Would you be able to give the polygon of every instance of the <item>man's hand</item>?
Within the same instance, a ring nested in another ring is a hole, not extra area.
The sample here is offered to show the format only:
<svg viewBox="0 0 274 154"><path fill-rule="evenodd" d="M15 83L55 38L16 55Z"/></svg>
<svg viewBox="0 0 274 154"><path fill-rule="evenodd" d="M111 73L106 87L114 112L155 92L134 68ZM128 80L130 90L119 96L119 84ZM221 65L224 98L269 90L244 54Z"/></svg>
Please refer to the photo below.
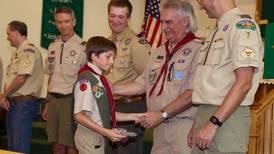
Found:
<svg viewBox="0 0 274 154"><path fill-rule="evenodd" d="M1 95L0 100L0 107L8 111L10 106L10 102L8 100L5 96Z"/></svg>
<svg viewBox="0 0 274 154"><path fill-rule="evenodd" d="M145 112L144 118L143 116L140 120L140 123L143 127L148 128L153 128L160 124L164 119L162 118L161 113L162 112L147 112L146 114Z"/></svg>
<svg viewBox="0 0 274 154"><path fill-rule="evenodd" d="M194 121L190 130L187 137L188 143L188 145L191 149L193 146L193 135L194 131L193 133L194 129L195 121Z"/></svg>
<svg viewBox="0 0 274 154"><path fill-rule="evenodd" d="M220 127L216 125L215 125L208 121L201 129L197 134L195 138L195 143L201 150L205 150L209 149L209 147L211 144L216 134L217 130Z"/></svg>
<svg viewBox="0 0 274 154"><path fill-rule="evenodd" d="M42 114L43 119L47 121L48 119L48 103L46 103L43 111Z"/></svg>

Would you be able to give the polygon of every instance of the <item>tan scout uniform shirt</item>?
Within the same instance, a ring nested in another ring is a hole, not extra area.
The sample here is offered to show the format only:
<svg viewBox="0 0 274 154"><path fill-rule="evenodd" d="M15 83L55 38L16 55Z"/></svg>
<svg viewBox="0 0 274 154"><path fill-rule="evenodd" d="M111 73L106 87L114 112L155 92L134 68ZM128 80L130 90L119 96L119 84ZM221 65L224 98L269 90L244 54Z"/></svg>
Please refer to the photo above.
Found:
<svg viewBox="0 0 274 154"><path fill-rule="evenodd" d="M136 79L137 83L146 84L147 102L148 111L159 111L168 104L172 101L176 99L179 95L187 89L192 89L192 82L194 74L195 68L196 70L198 56L198 52L201 46L201 41L196 39L184 45L175 53L171 59L168 64L168 70L165 82L164 83L164 88L162 93L159 97L157 95L160 89L163 78L162 76L154 91L150 97L148 95L151 89L155 83L162 67L165 61L166 55L165 47L164 45L157 49L150 57L149 62L146 69L143 74ZM187 117L194 118L197 108L192 106L191 108L175 116L178 117Z"/></svg>
<svg viewBox="0 0 274 154"><path fill-rule="evenodd" d="M260 71L258 71L262 60L263 50L259 29L257 24L252 20L247 18L243 18L242 13L236 8L224 14L217 22L217 28L209 36L206 40L204 45L201 49L201 53L199 58L199 62L194 80L193 103L204 104L220 105L230 89L235 82L235 76L234 71L238 68L252 66L257 68L253 76L252 85L251 89L245 97L241 104L242 106L251 105L253 102L254 95L258 86L260 78Z"/></svg>
<svg viewBox="0 0 274 154"><path fill-rule="evenodd" d="M18 75L28 75L27 79L26 80L22 86L11 95L11 97L14 96L27 95L31 95L39 98L42 87L43 81L43 62L41 54L38 48L36 47L27 40L20 45L20 46L11 58L11 61L7 68L7 71L6 86L9 86Z"/></svg>
<svg viewBox="0 0 274 154"><path fill-rule="evenodd" d="M72 93L72 89L74 84L77 79L78 70L79 70L82 65L86 62L85 46L83 42L79 36L75 34L70 38L70 39L65 42L62 41L59 37L55 42L51 43L48 49L48 58L46 62L46 69L47 73L51 75L48 90L50 92L58 93L63 94L68 94Z"/></svg>
<svg viewBox="0 0 274 154"><path fill-rule="evenodd" d="M111 69L109 74L107 74L107 78L113 83L125 83L131 81L132 81L138 77L143 71L147 63L149 55L150 47L150 46L147 41L138 38L134 32L128 27L121 33L116 36L110 36L110 40L113 40L117 47L117 51L116 58L113 65L112 69Z"/></svg>

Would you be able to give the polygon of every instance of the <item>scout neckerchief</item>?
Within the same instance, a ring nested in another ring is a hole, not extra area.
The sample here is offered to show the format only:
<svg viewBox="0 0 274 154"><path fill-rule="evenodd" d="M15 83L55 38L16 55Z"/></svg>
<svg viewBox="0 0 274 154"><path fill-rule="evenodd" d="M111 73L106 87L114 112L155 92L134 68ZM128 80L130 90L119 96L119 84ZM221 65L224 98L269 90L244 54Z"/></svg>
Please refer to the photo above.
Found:
<svg viewBox="0 0 274 154"><path fill-rule="evenodd" d="M82 70L87 70L95 74L100 76L100 80L102 83L106 91L108 97L110 108L111 114L112 124L112 128L115 128L116 126L116 121L115 108L115 104L113 100L113 96L109 85L107 80L104 75L101 75L96 72L90 67L86 64L85 64L81 70L79 71L79 75L80 74Z"/></svg>
<svg viewBox="0 0 274 154"><path fill-rule="evenodd" d="M161 95L162 92L164 87L164 84L167 72L168 67L168 63L171 59L174 54L185 44L191 41L196 38L198 38L192 33L188 33L181 41L176 44L176 45L172 50L172 51L169 50L169 46L170 42L168 40L165 44L166 58L164 63L161 69L160 73L157 78L156 82L153 86L149 93L149 96L151 96L159 81L163 74L163 79L161 85L160 91L158 92L157 96Z"/></svg>

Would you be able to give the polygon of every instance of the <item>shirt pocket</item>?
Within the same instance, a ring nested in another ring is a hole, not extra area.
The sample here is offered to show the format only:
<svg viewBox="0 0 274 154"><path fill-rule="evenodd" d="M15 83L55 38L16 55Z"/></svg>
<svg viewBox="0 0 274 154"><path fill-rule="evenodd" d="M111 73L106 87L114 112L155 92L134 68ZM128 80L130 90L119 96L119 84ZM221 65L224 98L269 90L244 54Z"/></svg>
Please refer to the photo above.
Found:
<svg viewBox="0 0 274 154"><path fill-rule="evenodd" d="M218 42L213 42L209 50L210 51L206 51L207 53L206 52L207 56L207 59L205 59L205 64L212 65L218 65L220 63L223 51L225 50L225 46L223 41L216 41Z"/></svg>
<svg viewBox="0 0 274 154"><path fill-rule="evenodd" d="M148 80L150 83L154 83L156 82L156 78L158 77L160 70L163 64L163 61L159 62L161 61L154 61L151 66L149 70L148 76Z"/></svg>
<svg viewBox="0 0 274 154"><path fill-rule="evenodd" d="M130 55L128 51L126 49L125 51L119 52L117 52L116 61L115 59L114 67L118 69L119 70L125 70L129 68L130 66Z"/></svg>
<svg viewBox="0 0 274 154"><path fill-rule="evenodd" d="M69 76L73 76L77 74L80 67L80 65L78 61L78 56L68 56L64 57L64 62L62 66L63 67L62 70L63 74Z"/></svg>
<svg viewBox="0 0 274 154"><path fill-rule="evenodd" d="M188 72L187 66L185 62L184 61L184 60L179 60L179 61L174 63L170 66L170 70L169 72L170 74L168 76L168 80L173 82L175 84L180 84L187 78ZM183 63L181 62L183 61Z"/></svg>

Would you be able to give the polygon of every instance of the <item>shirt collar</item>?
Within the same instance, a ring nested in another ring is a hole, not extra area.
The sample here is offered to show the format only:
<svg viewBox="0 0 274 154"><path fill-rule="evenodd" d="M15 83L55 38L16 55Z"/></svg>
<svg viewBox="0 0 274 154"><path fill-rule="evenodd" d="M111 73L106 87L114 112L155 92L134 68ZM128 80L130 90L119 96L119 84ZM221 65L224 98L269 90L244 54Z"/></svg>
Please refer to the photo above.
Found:
<svg viewBox="0 0 274 154"><path fill-rule="evenodd" d="M238 8L234 8L230 10L225 13L218 19L217 24L218 27L221 27L223 23L227 23L223 21L228 20L234 15L232 14L240 14L240 10Z"/></svg>
<svg viewBox="0 0 274 154"><path fill-rule="evenodd" d="M86 63L88 64L88 66L92 68L97 74L102 75L102 73L103 71L97 66L90 62Z"/></svg>

